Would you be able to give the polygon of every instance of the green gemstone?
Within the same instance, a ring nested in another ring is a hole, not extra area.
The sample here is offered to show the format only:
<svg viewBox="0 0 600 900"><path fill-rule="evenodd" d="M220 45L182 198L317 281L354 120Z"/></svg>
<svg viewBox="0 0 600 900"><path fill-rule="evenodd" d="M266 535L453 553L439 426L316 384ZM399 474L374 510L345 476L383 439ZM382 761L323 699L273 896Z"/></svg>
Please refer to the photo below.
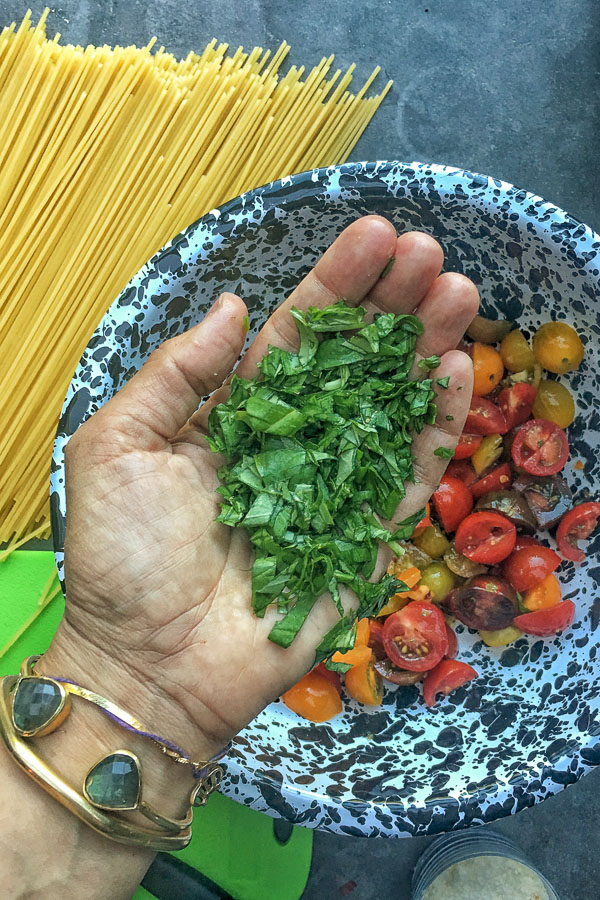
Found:
<svg viewBox="0 0 600 900"><path fill-rule="evenodd" d="M88 774L85 781L85 793L92 804L105 808L114 809L132 809L136 807L140 792L140 774L136 760L130 755L117 752L106 757L93 767Z"/></svg>
<svg viewBox="0 0 600 900"><path fill-rule="evenodd" d="M14 693L13 704L13 721L17 730L22 733L29 733L40 729L53 718L61 704L61 691L59 685L52 681L39 677L25 677L19 683Z"/></svg>

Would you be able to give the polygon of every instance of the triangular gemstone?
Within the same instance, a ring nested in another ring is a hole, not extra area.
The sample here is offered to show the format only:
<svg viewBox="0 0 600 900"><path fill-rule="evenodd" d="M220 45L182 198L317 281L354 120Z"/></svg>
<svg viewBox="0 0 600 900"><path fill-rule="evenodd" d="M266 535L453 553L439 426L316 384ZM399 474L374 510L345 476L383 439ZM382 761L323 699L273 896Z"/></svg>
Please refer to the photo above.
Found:
<svg viewBox="0 0 600 900"><path fill-rule="evenodd" d="M39 730L53 718L61 705L62 693L58 684L51 680L36 676L22 678L14 692L13 703L13 722L18 731L25 734Z"/></svg>
<svg viewBox="0 0 600 900"><path fill-rule="evenodd" d="M85 793L91 803L102 808L113 809L135 809L139 799L141 785L139 769L135 757L127 753L121 752L116 752L104 758L91 769L85 780Z"/></svg>

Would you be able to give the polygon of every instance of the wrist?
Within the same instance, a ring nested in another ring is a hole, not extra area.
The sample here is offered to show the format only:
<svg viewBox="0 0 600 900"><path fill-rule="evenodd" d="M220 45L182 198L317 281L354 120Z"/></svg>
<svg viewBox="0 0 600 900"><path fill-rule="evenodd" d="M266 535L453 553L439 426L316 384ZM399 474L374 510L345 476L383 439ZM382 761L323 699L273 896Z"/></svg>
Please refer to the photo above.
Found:
<svg viewBox="0 0 600 900"><path fill-rule="evenodd" d="M111 655L83 640L63 621L49 649L35 666L38 674L68 679L110 700L135 717L147 731L161 736L183 748L194 760L207 760L222 748L219 738L207 735L156 685L140 677L136 671ZM106 755L120 749L130 750L139 758L142 767L144 799L165 815L177 818L184 816L189 806L189 796L194 783L191 766L177 763L164 754L152 740L129 731L111 720L100 708L85 699L73 695L71 713L61 727L51 734L37 740L40 754L76 787L81 787L88 771Z"/></svg>

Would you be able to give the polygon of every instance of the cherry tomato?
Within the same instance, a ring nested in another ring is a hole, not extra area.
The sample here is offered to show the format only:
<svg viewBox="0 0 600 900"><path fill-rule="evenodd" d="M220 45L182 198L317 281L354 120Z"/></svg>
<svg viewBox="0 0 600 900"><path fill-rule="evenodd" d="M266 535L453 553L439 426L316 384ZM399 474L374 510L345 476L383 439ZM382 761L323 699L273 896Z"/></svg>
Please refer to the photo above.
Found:
<svg viewBox="0 0 600 900"><path fill-rule="evenodd" d="M386 656L383 644L383 623L376 619L371 617L370 622L369 647L372 649L375 656L376 660L381 660Z"/></svg>
<svg viewBox="0 0 600 900"><path fill-rule="evenodd" d="M383 679L399 685L412 685L417 683L422 680L424 676L424 672L414 672L403 669L396 666L387 658L377 660L374 664L375 670L381 675Z"/></svg>
<svg viewBox="0 0 600 900"><path fill-rule="evenodd" d="M470 487L474 498L479 498L490 492L509 489L512 479L512 475L509 463L504 463L495 468L482 478L477 481Z"/></svg>
<svg viewBox="0 0 600 900"><path fill-rule="evenodd" d="M464 585L451 591L446 598L445 603L451 614L468 627L477 630L495 630L507 627L511 624L518 609L516 593L508 583L496 576L486 574L472 578Z"/></svg>
<svg viewBox="0 0 600 900"><path fill-rule="evenodd" d="M576 331L569 324L562 322L547 322L538 329L533 338L533 351L536 359L544 369L557 374L563 374L578 368L584 356L584 347Z"/></svg>
<svg viewBox="0 0 600 900"><path fill-rule="evenodd" d="M442 659L448 648L448 641L444 616L438 607L431 603L423 601L414 601L399 612L393 614L385 622L383 632L383 644L389 659L397 666L413 671L423 671L431 669Z"/></svg>
<svg viewBox="0 0 600 900"><path fill-rule="evenodd" d="M457 478L463 482L468 488L476 481L476 475L470 461L466 459L458 460L454 459L449 462L445 475Z"/></svg>
<svg viewBox="0 0 600 900"><path fill-rule="evenodd" d="M471 463L477 476L480 476L487 470L501 457L504 448L502 435L494 433L483 437L481 444L475 453L471 458Z"/></svg>
<svg viewBox="0 0 600 900"><path fill-rule="evenodd" d="M370 627L370 623L368 618L363 618L357 621L357 629L356 633L355 646L364 645L369 645Z"/></svg>
<svg viewBox="0 0 600 900"><path fill-rule="evenodd" d="M575 613L575 607L572 601L565 600L548 609L542 609L517 616L514 621L514 625L521 629L524 633L542 637L550 636L565 629L572 623Z"/></svg>
<svg viewBox="0 0 600 900"><path fill-rule="evenodd" d="M381 676L375 668L372 657L368 662L355 666L346 673L345 678L345 686L347 691L353 698L361 703L368 705L380 705L383 698L383 684Z"/></svg>
<svg viewBox="0 0 600 900"><path fill-rule="evenodd" d="M492 347L486 344L475 342L472 349L473 371L473 393L478 396L484 396L494 389L501 380L504 373L504 365L500 354Z"/></svg>
<svg viewBox="0 0 600 900"><path fill-rule="evenodd" d="M482 440L482 436L478 434L474 434L462 433L454 453L453 461L465 459L472 456L480 445Z"/></svg>
<svg viewBox="0 0 600 900"><path fill-rule="evenodd" d="M466 432L470 434L486 435L498 433L502 434L506 433L507 429L506 423L503 415L500 409L490 401L484 398L473 396L470 406L465 425Z"/></svg>
<svg viewBox="0 0 600 900"><path fill-rule="evenodd" d="M462 520L470 513L473 507L473 497L469 488L457 478L445 475L442 479L438 488L433 494L432 499L437 514L446 532L453 532Z"/></svg>
<svg viewBox="0 0 600 900"><path fill-rule="evenodd" d="M428 556L434 559L440 558L447 552L450 547L450 542L442 530L437 523L434 523L412 540L415 546Z"/></svg>
<svg viewBox="0 0 600 900"><path fill-rule="evenodd" d="M516 539L516 530L514 524L506 517L499 513L491 511L484 511L471 514L460 523L455 536L455 544L457 551L473 561L491 565L502 561L510 554L514 547Z"/></svg>
<svg viewBox="0 0 600 900"><path fill-rule="evenodd" d="M437 694L441 693L446 696L459 687L478 677L478 673L469 665L460 661L444 659L432 670L425 676L423 691L426 704L430 708L435 705Z"/></svg>
<svg viewBox="0 0 600 900"><path fill-rule="evenodd" d="M498 396L498 405L504 416L508 430L524 423L530 416L536 400L537 390L533 385L526 383L518 383L510 387L504 388Z"/></svg>
<svg viewBox="0 0 600 900"><path fill-rule="evenodd" d="M553 550L531 539L531 543L524 545L519 543L519 550L515 544L515 549L504 563L503 568L504 575L517 591L522 592L534 587L539 584L549 575L557 569L561 561L557 553Z"/></svg>
<svg viewBox="0 0 600 900"><path fill-rule="evenodd" d="M456 634L454 630L446 622L446 632L448 640L448 647L446 652L445 657L449 659L454 659L458 652L458 642Z"/></svg>
<svg viewBox="0 0 600 900"><path fill-rule="evenodd" d="M533 611L552 607L560 603L562 597L561 584L553 573L549 573L542 581L526 591L523 597L523 604L528 610Z"/></svg>
<svg viewBox="0 0 600 900"><path fill-rule="evenodd" d="M544 381L540 383L535 400L532 411L535 418L541 418L553 422L563 429L571 425L575 417L575 403L569 390L557 381Z"/></svg>
<svg viewBox="0 0 600 900"><path fill-rule="evenodd" d="M577 562L582 562L585 558L585 554L578 546L578 541L587 539L595 529L600 515L600 502L587 502L578 505L564 515L559 524L556 535L559 551L567 559Z"/></svg>
<svg viewBox="0 0 600 900"><path fill-rule="evenodd" d="M326 679L335 686L339 692L341 689L341 681L338 673L327 669L324 662L321 662L315 667L313 671Z"/></svg>
<svg viewBox="0 0 600 900"><path fill-rule="evenodd" d="M505 366L509 371L514 373L524 371L533 367L535 360L534 354L523 334L520 330L515 330L511 332L502 340L500 348L500 354Z"/></svg>
<svg viewBox="0 0 600 900"><path fill-rule="evenodd" d="M412 589L418 585L421 577L421 572L418 568L414 566L398 573L394 572L395 576L401 581L405 583L409 589L408 591L401 591L392 596L390 599L378 613L378 617L388 616L402 608L410 602L411 598L410 594Z"/></svg>
<svg viewBox="0 0 600 900"><path fill-rule="evenodd" d="M336 652L331 656L334 663L345 663L353 666L362 664L369 660L371 656L371 649L367 646L363 644L355 644L354 648L346 652Z"/></svg>
<svg viewBox="0 0 600 900"><path fill-rule="evenodd" d="M529 535L521 534L517 534L517 537L513 553L526 547L536 547L540 546L539 542L533 537Z"/></svg>
<svg viewBox="0 0 600 900"><path fill-rule="evenodd" d="M299 682L282 695L282 699L286 706L304 718L314 722L325 722L342 712L342 703L339 692L331 681L314 671L310 671Z"/></svg>
<svg viewBox="0 0 600 900"><path fill-rule="evenodd" d="M511 453L515 465L530 474L537 475L551 475L560 471L566 463L569 455L569 447L567 438L563 430L553 423L542 419L532 419L521 426L515 436L512 446Z"/></svg>

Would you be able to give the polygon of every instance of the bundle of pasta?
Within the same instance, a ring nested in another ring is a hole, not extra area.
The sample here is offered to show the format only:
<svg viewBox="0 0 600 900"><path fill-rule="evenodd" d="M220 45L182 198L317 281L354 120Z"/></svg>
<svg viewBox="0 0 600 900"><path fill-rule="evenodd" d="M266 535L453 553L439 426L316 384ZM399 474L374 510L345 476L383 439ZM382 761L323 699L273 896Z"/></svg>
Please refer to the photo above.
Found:
<svg viewBox="0 0 600 900"><path fill-rule="evenodd" d="M145 261L179 231L211 209L246 190L293 172L345 161L391 85L369 99L364 97L379 69L354 96L348 90L354 67L330 74L334 56L324 59L304 77L304 67L278 74L290 47L284 42L273 56L259 48L229 55L227 45L211 42L200 55L192 53L181 62L162 49L126 47L60 46L58 36L48 41L45 32L46 11L35 27L28 14L18 29L14 24L0 35L0 343L0 434L0 538L13 548L29 535L49 533L48 484L54 430L69 380L93 329L117 294Z"/></svg>

